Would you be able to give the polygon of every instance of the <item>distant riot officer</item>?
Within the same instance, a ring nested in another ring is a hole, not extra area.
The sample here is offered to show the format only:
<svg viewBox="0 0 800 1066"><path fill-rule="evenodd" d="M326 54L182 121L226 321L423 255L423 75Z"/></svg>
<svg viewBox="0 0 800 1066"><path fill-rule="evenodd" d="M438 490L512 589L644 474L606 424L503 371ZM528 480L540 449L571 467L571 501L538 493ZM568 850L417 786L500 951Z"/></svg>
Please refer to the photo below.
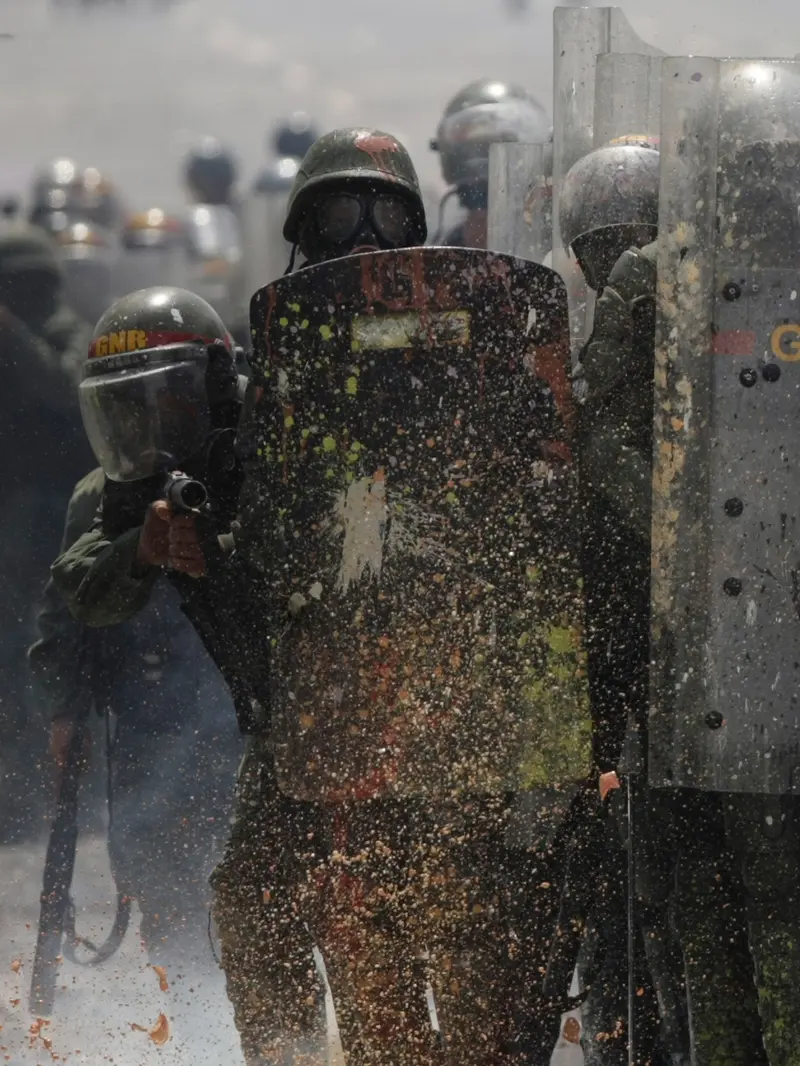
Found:
<svg viewBox="0 0 800 1066"><path fill-rule="evenodd" d="M448 103L431 144L432 150L439 152L443 179L450 188L445 199L455 196L466 213L464 220L449 233L434 237L434 243L473 247L486 247L486 217L488 201L488 169L489 145L496 142L511 141L541 143L550 139L550 125L544 108L528 90L501 80L481 79L464 87ZM444 210L444 199L440 211Z"/></svg>

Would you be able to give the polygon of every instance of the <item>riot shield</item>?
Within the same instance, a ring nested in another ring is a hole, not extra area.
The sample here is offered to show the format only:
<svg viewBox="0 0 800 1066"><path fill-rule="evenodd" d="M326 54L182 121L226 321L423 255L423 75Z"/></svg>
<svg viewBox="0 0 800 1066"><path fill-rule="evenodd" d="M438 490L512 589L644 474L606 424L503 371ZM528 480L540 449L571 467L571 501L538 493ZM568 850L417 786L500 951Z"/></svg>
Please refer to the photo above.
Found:
<svg viewBox="0 0 800 1066"><path fill-rule="evenodd" d="M283 237L282 231L292 182L288 180L281 184L274 180L266 191L252 191L242 205L242 231L243 235L242 262L240 281L241 287L237 297L246 318L253 293L281 276L287 268L291 254L291 246Z"/></svg>
<svg viewBox="0 0 800 1066"><path fill-rule="evenodd" d="M601 147L619 137L640 135L644 138L658 138L660 130L661 81L662 57L658 55L647 55L623 53L606 53L596 56L593 147Z"/></svg>
<svg viewBox="0 0 800 1066"><path fill-rule="evenodd" d="M489 145L489 156L487 247L491 250L542 263L552 247L552 143L530 144L504 142Z"/></svg>
<svg viewBox="0 0 800 1066"><path fill-rule="evenodd" d="M794 442L797 391L800 386L800 330L797 299L800 253L800 63L774 60L668 59L663 70L660 219L652 547L652 658L649 773L653 784L743 792L792 793L800 786L800 718L796 705L800 672L800 578L800 479Z"/></svg>
<svg viewBox="0 0 800 1066"><path fill-rule="evenodd" d="M387 795L452 796L465 792L491 792L579 780L589 769L590 734L581 641L573 482L568 435L570 419L566 293L557 274L541 266L480 250L418 248L351 257L300 270L257 292L251 304L254 386L239 438L248 460L235 544L242 557L264 574L272 594L256 643L272 646L270 675L273 735L281 788L295 797L329 801Z"/></svg>
<svg viewBox="0 0 800 1066"><path fill-rule="evenodd" d="M130 218L123 228L121 240L121 253L115 265L113 286L116 297L147 287L160 286L188 287L188 258L183 228L178 220L170 217L158 208L153 208Z"/></svg>
<svg viewBox="0 0 800 1066"><path fill-rule="evenodd" d="M240 286L236 276L241 269L242 241L240 224L233 210L227 205L214 204L210 205L199 204L191 206L186 223L186 240L188 251L188 288L204 298L217 312L230 330L238 326L235 294Z"/></svg>
<svg viewBox="0 0 800 1066"><path fill-rule="evenodd" d="M619 7L585 8L557 7L554 11L554 117L553 152L553 265L568 282L572 344L578 349L588 337L587 306L587 288L581 281L579 268L561 243L558 221L560 187L571 166L594 147L595 71L597 56L607 53L634 53L644 55L662 55L659 51L638 37Z"/></svg>
<svg viewBox="0 0 800 1066"><path fill-rule="evenodd" d="M57 239L62 272L65 298L74 312L87 323L94 325L114 299L113 278L119 256L119 247L114 236L106 231L81 223L69 227Z"/></svg>

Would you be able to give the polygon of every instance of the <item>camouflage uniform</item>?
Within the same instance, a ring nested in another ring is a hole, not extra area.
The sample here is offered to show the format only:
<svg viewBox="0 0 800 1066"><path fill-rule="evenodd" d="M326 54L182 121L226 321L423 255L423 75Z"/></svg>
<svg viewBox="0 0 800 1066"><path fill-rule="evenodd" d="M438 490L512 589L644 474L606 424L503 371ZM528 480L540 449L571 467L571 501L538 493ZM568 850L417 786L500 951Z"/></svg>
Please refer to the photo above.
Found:
<svg viewBox="0 0 800 1066"><path fill-rule="evenodd" d="M0 620L0 725L4 738L0 798L0 836L4 839L40 828L45 804L35 767L42 759L46 745L45 718L38 716L25 662L25 651L35 637L35 604L61 537L64 511L73 485L91 463L91 455L82 430L76 392L78 366L84 357L90 333L65 305L55 249L40 230L14 224L0 233L0 357L5 375L2 408L3 445L0 471L3 487L3 505L0 518L5 546L0 563L0 581L4 590Z"/></svg>
<svg viewBox="0 0 800 1066"><path fill-rule="evenodd" d="M602 771L624 764L625 738L641 735L646 727L649 632L650 536L656 262L656 244L622 254L596 307L593 335L582 354L576 391L583 401L579 423L586 566L587 626L593 686L597 761ZM662 933L672 924L678 929L690 1007L694 1061L701 1066L765 1063L752 961L747 942L746 909L752 942L753 870L747 866L748 837L732 827L732 817L742 801L733 796L685 789L659 790L637 785L633 834L637 868L636 905L648 952L671 950ZM775 1001L762 969L759 980L764 1028L769 1047L769 1012ZM635 769L637 756L626 751ZM790 1061L776 1056L774 1063Z"/></svg>
<svg viewBox="0 0 800 1066"><path fill-rule="evenodd" d="M213 874L214 914L221 942L221 962L248 1066L282 1062L286 1047L301 1039L313 1047L322 1040L321 987L312 956L313 941L295 911L292 884L295 868L292 846L300 838L303 807L279 796L249 680L235 671L241 662L247 662L246 642L238 643L238 623L226 627L232 597L231 583L209 579L198 581L170 571L168 578L181 596L183 607L230 686L243 730L252 734L239 772L235 820L224 858ZM105 627L128 621L144 609L163 579L158 568L137 575L132 570L145 507L159 494L156 486L141 485L132 493L127 485L125 498L111 503L107 493L99 519L54 563L53 578L75 617L87 626Z"/></svg>
<svg viewBox="0 0 800 1066"><path fill-rule="evenodd" d="M108 756L113 816L109 828L109 849L119 892L138 900L142 916L142 935L153 963L171 963L171 972L186 973L187 964L207 952L206 919L209 897L207 879L214 852L225 834L239 744L233 711L221 680L180 610L174 590L165 582L155 584L149 604L133 619L119 626L93 631L74 622L52 579L47 586L38 625L42 636L28 654L32 669L47 695L55 718L88 716L91 702L107 720ZM62 550L67 551L91 526L103 495L104 475L98 467L77 484L68 508Z"/></svg>

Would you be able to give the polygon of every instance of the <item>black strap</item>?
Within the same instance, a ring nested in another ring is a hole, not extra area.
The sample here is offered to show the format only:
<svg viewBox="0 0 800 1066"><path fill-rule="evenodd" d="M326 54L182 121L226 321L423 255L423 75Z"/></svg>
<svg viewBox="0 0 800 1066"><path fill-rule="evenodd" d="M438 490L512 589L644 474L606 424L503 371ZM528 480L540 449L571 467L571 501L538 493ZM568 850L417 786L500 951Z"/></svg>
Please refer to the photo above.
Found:
<svg viewBox="0 0 800 1066"><path fill-rule="evenodd" d="M132 899L117 888L115 917L111 931L103 942L97 947L90 939L77 934L75 919L76 915L74 903L70 895L64 917L64 936L63 955L76 965L91 966L98 965L112 957L122 944L129 925ZM113 758L116 750L117 732L112 727L110 709L104 712L105 728L106 782L106 794L108 813L108 833L110 839L113 823ZM76 951L79 946L90 952L90 958L78 958ZM112 877L116 885L118 880L109 848L109 855Z"/></svg>

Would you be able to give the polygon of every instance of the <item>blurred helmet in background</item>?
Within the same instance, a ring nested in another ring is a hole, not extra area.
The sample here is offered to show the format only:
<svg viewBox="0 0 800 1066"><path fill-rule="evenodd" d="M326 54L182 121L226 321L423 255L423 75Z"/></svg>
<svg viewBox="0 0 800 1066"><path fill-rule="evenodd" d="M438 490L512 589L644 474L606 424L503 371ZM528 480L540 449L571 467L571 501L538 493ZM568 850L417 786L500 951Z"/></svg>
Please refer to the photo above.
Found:
<svg viewBox="0 0 800 1066"><path fill-rule="evenodd" d="M207 137L189 151L184 162L184 176L194 201L213 205L229 203L237 180L238 169L234 155L215 138Z"/></svg>
<svg viewBox="0 0 800 1066"><path fill-rule="evenodd" d="M443 178L448 185L457 188L462 205L471 208L486 207L488 187L489 145L498 142L543 143L551 139L551 128L545 109L527 90L507 82L493 79L480 79L462 88L448 103L431 144L433 150L439 152Z"/></svg>

